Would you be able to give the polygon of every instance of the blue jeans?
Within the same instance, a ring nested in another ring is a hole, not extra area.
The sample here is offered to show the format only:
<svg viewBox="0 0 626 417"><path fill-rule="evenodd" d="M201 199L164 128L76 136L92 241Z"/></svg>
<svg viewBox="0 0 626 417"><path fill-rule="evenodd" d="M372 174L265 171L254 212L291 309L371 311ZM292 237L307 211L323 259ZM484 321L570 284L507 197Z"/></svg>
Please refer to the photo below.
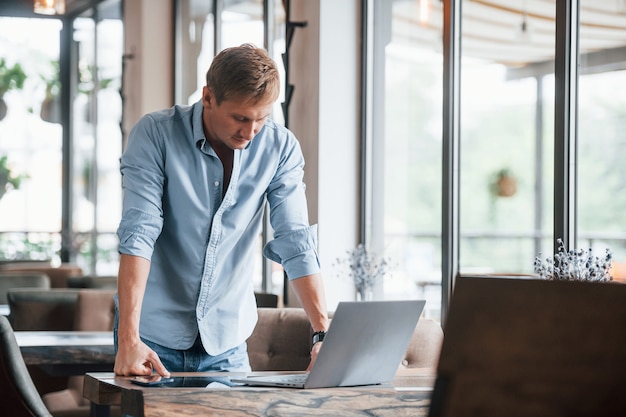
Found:
<svg viewBox="0 0 626 417"><path fill-rule="evenodd" d="M171 372L251 372L247 350L247 345L245 342L238 346L216 356L209 355L204 349L199 334L195 342L192 347L186 350L179 350L168 348L147 340L142 337L142 341L156 353L167 370ZM114 344L116 353L118 339L117 335L118 323L118 317L116 313L114 325Z"/></svg>

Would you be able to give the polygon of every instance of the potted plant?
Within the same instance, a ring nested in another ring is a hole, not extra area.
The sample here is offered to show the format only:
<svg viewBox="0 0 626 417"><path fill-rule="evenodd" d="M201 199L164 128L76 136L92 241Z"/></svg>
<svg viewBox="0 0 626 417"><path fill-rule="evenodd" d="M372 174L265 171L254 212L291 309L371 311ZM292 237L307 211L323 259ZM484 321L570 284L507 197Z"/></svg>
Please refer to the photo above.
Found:
<svg viewBox="0 0 626 417"><path fill-rule="evenodd" d="M5 193L13 189L19 189L22 180L27 177L24 175L15 175L12 171L8 165L8 157L4 155L0 157L0 199L3 197Z"/></svg>
<svg viewBox="0 0 626 417"><path fill-rule="evenodd" d="M0 58L0 120L5 118L7 111L7 106L4 100L4 94L12 89L22 89L26 78L26 75L19 63L14 64L11 68L8 66L4 58Z"/></svg>
<svg viewBox="0 0 626 417"><path fill-rule="evenodd" d="M490 186L491 193L495 196L500 197L511 197L516 194L517 188L517 180L510 170L506 168L504 168L497 171L493 176Z"/></svg>
<svg viewBox="0 0 626 417"><path fill-rule="evenodd" d="M44 100L41 105L40 116L42 120L52 123L61 123L60 98L61 84L58 77L59 71L59 65L58 61L52 61L52 75L41 75L41 77L45 83L46 87Z"/></svg>

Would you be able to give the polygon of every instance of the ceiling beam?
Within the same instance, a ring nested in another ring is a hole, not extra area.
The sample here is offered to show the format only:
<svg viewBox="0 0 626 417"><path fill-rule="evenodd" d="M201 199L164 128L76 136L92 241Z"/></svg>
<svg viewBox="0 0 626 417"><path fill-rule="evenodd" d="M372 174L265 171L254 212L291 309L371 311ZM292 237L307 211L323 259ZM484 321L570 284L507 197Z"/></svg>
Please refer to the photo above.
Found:
<svg viewBox="0 0 626 417"><path fill-rule="evenodd" d="M580 65L579 74L592 74L626 69L626 47L620 47L618 48L608 49L582 54L579 59ZM555 60L532 63L522 67L507 69L506 80L513 80L530 77L537 77L554 73Z"/></svg>

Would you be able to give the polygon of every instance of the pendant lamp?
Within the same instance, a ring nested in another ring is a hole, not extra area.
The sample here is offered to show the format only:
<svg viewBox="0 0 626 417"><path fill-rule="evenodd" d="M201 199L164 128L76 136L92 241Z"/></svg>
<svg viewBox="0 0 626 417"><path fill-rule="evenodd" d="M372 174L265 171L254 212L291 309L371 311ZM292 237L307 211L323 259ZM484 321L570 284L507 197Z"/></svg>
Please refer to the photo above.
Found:
<svg viewBox="0 0 626 417"><path fill-rule="evenodd" d="M65 13L65 0L34 0L34 12L40 14L52 15Z"/></svg>

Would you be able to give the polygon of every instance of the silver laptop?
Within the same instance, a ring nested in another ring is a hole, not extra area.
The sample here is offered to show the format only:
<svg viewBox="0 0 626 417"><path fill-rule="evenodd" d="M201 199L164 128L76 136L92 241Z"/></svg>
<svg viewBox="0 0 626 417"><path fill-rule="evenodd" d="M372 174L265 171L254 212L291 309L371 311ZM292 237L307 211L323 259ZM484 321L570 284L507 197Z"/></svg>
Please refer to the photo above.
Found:
<svg viewBox="0 0 626 417"><path fill-rule="evenodd" d="M315 363L309 373L286 374L269 376L250 376L243 378L231 378L232 382L256 386L270 386L300 388L315 388L353 386L381 384L391 382L396 373L416 326L425 304L425 300L404 300L394 301L340 302L336 310Z"/></svg>

